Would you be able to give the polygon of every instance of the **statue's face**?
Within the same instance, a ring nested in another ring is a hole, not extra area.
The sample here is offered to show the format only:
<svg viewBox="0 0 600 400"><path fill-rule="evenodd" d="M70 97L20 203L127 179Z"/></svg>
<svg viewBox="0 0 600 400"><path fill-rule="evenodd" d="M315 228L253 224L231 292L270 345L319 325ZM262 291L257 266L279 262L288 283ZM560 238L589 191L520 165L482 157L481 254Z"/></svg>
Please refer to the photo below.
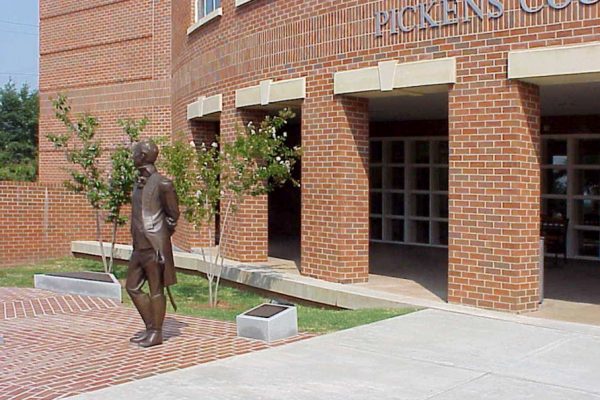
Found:
<svg viewBox="0 0 600 400"><path fill-rule="evenodd" d="M139 168L146 164L145 160L146 156L146 155L142 150L141 146L134 146L133 149L133 157L134 165Z"/></svg>

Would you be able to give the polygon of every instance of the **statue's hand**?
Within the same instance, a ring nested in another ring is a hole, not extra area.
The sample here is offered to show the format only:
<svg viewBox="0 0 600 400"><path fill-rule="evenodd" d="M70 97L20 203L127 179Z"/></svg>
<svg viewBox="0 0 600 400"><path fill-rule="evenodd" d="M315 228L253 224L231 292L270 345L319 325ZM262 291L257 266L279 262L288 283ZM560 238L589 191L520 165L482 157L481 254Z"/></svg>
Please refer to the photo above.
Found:
<svg viewBox="0 0 600 400"><path fill-rule="evenodd" d="M170 232L174 232L175 228L176 228L177 222L176 220L170 217L166 217L166 220L168 228Z"/></svg>

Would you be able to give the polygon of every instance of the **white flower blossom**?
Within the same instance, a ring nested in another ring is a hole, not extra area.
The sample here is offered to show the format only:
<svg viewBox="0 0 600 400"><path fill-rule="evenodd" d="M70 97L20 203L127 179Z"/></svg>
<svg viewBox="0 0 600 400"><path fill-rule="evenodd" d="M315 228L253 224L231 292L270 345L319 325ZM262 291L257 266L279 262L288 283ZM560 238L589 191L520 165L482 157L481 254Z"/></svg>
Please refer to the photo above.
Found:
<svg viewBox="0 0 600 400"><path fill-rule="evenodd" d="M277 156L276 159L276 161L281 161L281 157L279 156Z"/></svg>
<svg viewBox="0 0 600 400"><path fill-rule="evenodd" d="M283 137L286 138L287 138L287 132L284 131L283 133Z"/></svg>
<svg viewBox="0 0 600 400"><path fill-rule="evenodd" d="M196 146L196 144L195 143L192 139L189 144L191 144L189 145L195 148Z"/></svg>
<svg viewBox="0 0 600 400"><path fill-rule="evenodd" d="M218 146L219 145L215 142L214 142L210 145L214 148L217 148Z"/></svg>

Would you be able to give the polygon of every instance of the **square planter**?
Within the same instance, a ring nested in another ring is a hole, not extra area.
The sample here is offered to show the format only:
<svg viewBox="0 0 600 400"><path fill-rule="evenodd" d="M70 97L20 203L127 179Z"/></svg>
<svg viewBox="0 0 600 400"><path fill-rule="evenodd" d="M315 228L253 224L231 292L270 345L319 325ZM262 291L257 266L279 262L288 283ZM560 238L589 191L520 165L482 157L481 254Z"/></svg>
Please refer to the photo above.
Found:
<svg viewBox="0 0 600 400"><path fill-rule="evenodd" d="M122 296L121 285L114 275L110 274L93 272L74 272L70 273L44 274L34 274L34 287L55 292L114 299L122 302Z"/></svg>
<svg viewBox="0 0 600 400"><path fill-rule="evenodd" d="M238 336L243 337L261 340L269 342L287 338L298 334L297 319L297 310L295 306L275 304L263 304L236 317L237 331Z"/></svg>

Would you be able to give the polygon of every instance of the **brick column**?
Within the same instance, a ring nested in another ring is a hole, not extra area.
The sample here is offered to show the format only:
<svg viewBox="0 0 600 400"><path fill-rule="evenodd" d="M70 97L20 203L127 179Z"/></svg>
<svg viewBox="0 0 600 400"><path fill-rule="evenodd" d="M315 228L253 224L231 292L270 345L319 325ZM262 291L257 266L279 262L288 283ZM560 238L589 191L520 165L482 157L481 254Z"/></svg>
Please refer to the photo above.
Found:
<svg viewBox="0 0 600 400"><path fill-rule="evenodd" d="M228 258L244 262L259 262L268 260L268 196L246 197L234 216L230 215L221 245L223 249L223 254ZM229 109L221 115L221 141L229 141L234 139L237 129L242 129L250 120L257 126L267 114L267 111L247 110L235 110L234 105L234 99L230 96L224 99L224 108ZM225 213L225 204L221 204L221 213ZM221 215L222 222L225 215Z"/></svg>
<svg viewBox="0 0 600 400"><path fill-rule="evenodd" d="M473 81L473 76L464 71L449 96L450 185L449 202L449 262L448 301L480 307L519 312L537 309L539 293L539 271L540 161L539 157L540 115L539 89L535 86L516 81L507 81L501 70L496 81L487 76L485 84ZM459 69L468 67L469 62L459 63Z"/></svg>
<svg viewBox="0 0 600 400"><path fill-rule="evenodd" d="M202 226L200 230L193 227L192 224L188 223L182 215L178 224L174 239L176 245L187 251L196 247L211 247L215 245L215 227L214 222L210 227ZM197 148L204 142L209 147L212 142L216 141L219 134L219 122L209 121L188 121L188 130L190 133L187 139L193 140Z"/></svg>
<svg viewBox="0 0 600 400"><path fill-rule="evenodd" d="M345 283L364 282L368 280L369 260L369 225L368 151L369 125L368 100L333 96L323 93L321 97L309 97L304 102L302 116L302 145L303 149L302 172L302 243L301 272L306 275L330 281Z"/></svg>

